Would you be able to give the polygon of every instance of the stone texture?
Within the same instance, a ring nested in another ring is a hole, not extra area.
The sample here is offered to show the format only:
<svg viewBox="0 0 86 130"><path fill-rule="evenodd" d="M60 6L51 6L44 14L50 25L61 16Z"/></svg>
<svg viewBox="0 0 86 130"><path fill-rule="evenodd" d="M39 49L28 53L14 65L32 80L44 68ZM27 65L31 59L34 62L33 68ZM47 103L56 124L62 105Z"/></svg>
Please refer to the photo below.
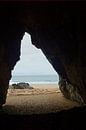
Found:
<svg viewBox="0 0 86 130"><path fill-rule="evenodd" d="M7 60L6 57L7 59L6 55L7 57L6 52L4 46L1 46L0 49L0 105L4 104L6 100L6 97L9 84L9 81L11 77L11 72L8 65L6 61Z"/></svg>
<svg viewBox="0 0 86 130"><path fill-rule="evenodd" d="M34 88L30 86L29 83L19 82L21 83L14 84L13 83L11 88L16 89L32 89Z"/></svg>
<svg viewBox="0 0 86 130"><path fill-rule="evenodd" d="M84 105L84 101L80 94L79 93L77 87L75 87L69 83L64 79L61 78L59 82L59 87L61 91L65 97L71 100L76 101L83 105Z"/></svg>

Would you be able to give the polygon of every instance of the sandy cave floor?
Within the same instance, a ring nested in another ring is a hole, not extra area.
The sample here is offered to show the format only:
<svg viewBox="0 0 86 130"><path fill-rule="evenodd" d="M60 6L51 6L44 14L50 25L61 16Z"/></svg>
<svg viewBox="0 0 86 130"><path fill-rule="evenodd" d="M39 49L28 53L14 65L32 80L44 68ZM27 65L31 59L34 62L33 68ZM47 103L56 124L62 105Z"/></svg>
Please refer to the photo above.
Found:
<svg viewBox="0 0 86 130"><path fill-rule="evenodd" d="M26 115L35 114L50 113L54 113L65 109L69 109L71 108L81 106L78 103L74 102L71 101L65 98L64 97L60 91L57 85L55 84L40 84L42 85L32 84L34 85L30 85L35 89L11 89L11 87L8 91L8 93L6 103L3 107L3 109L7 114L11 114Z"/></svg>

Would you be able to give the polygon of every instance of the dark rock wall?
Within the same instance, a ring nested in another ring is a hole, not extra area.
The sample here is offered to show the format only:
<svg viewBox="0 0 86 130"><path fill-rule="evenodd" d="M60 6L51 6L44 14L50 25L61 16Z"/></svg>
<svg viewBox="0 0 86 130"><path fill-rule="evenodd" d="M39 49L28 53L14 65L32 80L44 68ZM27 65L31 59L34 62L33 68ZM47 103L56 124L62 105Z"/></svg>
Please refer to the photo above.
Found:
<svg viewBox="0 0 86 130"><path fill-rule="evenodd" d="M6 100L7 90L9 85L9 81L11 78L11 72L19 59L20 59L20 53L21 41L23 37L25 31L23 26L22 26L20 22L19 22L12 16L11 12L12 14L11 9L9 13L8 14L9 9L9 5L8 7L5 7L1 6L0 11L0 17L1 15L0 20L0 105L4 104ZM8 12L7 10L8 8Z"/></svg>
<svg viewBox="0 0 86 130"><path fill-rule="evenodd" d="M86 79L85 81L86 73L85 46L86 37L85 39L86 29L86 11L85 4L81 4L81 3L75 5L74 3L50 3L35 3L29 2L31 3L13 4L2 4L0 10L1 21L0 22L0 37L1 45L4 47L6 55L6 60L3 59L2 64L6 62L10 71L12 70L16 63L19 59L20 53L20 43L25 31L31 34L32 43L37 47L42 49L42 50L50 62L56 70L58 73L60 77L60 88L64 95L72 100L75 100L82 103L86 101Z"/></svg>
<svg viewBox="0 0 86 130"><path fill-rule="evenodd" d="M85 21L86 13L85 7L80 6L69 5L71 6L60 6L62 7L56 6L49 7L47 11L47 7L43 8L45 9L45 11L41 13L42 8L38 8L38 13L37 10L32 12L32 21L34 21L32 25L33 31L31 32L32 42L33 44L42 49L44 53L50 62L64 81L65 78L66 85L67 89L68 87L68 92L67 90L66 95L71 95L68 97L72 99L80 102L84 102L86 99L85 94L86 90L85 86L85 74L86 70L85 63L86 65L85 56L85 32L86 25ZM29 17L27 17L27 24L29 27L29 18L31 18L29 14ZM61 85L60 87L62 92L66 90L61 88L62 85ZM74 97L73 95L74 91L75 91ZM63 82L61 79L60 83ZM73 86L73 90L72 88Z"/></svg>
<svg viewBox="0 0 86 130"><path fill-rule="evenodd" d="M48 13L44 15L41 15L41 13L36 14L36 11L35 13L33 12L32 22L33 21L35 21L33 25L34 29L34 30L31 34L32 39L32 43L43 50L44 53L51 63L61 77L61 78L65 79L66 83L66 86L62 86L68 88L68 92L67 90L66 95L70 95L68 97L79 102L85 102L86 98L85 93L86 93L85 82L85 74L86 70L85 63L86 65L85 56L85 32L86 25L85 21L86 13L85 7L80 6L76 6L72 5L74 6L66 6L59 8L58 6L54 8L53 7L49 8L51 10L47 10L45 7L45 12L49 11L48 12ZM64 94L65 89L60 88L63 93ZM75 94L73 96L73 94L75 90ZM33 15L38 15L38 17L36 16Z"/></svg>

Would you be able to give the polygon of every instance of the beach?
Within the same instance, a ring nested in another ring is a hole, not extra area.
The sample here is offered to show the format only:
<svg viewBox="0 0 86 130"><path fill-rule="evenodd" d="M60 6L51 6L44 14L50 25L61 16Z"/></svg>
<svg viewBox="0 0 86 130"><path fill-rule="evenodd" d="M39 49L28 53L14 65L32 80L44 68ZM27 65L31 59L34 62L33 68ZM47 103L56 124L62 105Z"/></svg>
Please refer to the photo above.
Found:
<svg viewBox="0 0 86 130"><path fill-rule="evenodd" d="M33 87L33 89L12 89L11 86L8 90L7 98L6 103L3 108L5 112L6 111L9 114L15 114L24 115L39 114L50 113L54 113L62 110L66 110L71 108L80 106L77 102L71 101L65 98L59 89L59 88L57 84L31 84L31 87Z"/></svg>

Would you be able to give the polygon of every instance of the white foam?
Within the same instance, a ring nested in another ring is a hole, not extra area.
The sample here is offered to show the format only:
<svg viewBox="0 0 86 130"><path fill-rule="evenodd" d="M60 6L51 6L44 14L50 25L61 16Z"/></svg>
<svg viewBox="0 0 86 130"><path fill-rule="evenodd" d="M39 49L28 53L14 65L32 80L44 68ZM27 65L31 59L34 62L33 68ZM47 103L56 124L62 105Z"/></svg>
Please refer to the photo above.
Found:
<svg viewBox="0 0 86 130"><path fill-rule="evenodd" d="M27 82L25 83L34 84L58 84L58 82ZM15 84L20 82L11 82L9 83L10 85Z"/></svg>

